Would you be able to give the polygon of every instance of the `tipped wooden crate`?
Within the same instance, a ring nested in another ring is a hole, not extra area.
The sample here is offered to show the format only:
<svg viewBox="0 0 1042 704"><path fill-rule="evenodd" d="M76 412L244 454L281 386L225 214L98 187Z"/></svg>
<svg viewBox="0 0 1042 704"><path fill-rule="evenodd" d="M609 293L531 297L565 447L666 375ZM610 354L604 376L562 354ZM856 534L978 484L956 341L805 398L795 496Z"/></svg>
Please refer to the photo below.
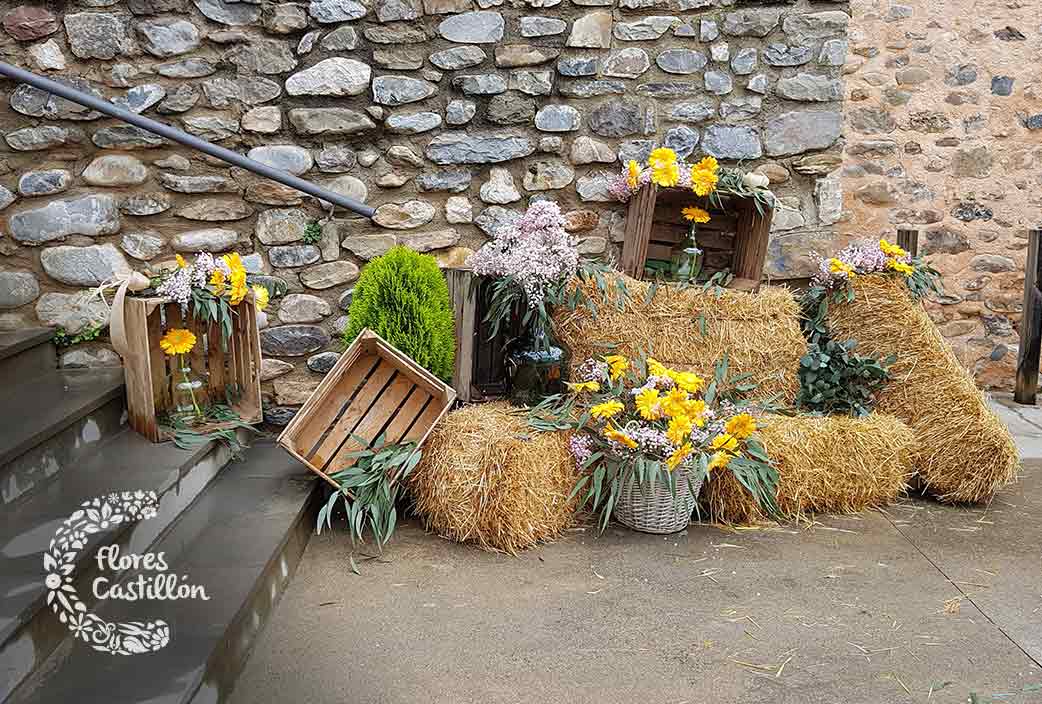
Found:
<svg viewBox="0 0 1042 704"><path fill-rule="evenodd" d="M485 320L487 313L493 279L476 275L469 268L459 267L444 269L454 312L457 343L453 384L459 400L466 403L483 401L505 396L508 388L505 354L508 339L517 335L518 326L512 322L502 325L496 334L492 336L492 324Z"/></svg>
<svg viewBox="0 0 1042 704"><path fill-rule="evenodd" d="M759 288L766 257L773 210L767 207L761 215L752 198L720 195L723 208L713 206L708 198L700 198L686 188L661 188L650 182L630 198L625 230L621 266L626 274L637 279L645 279L645 265L648 259L669 260L672 249L687 237L688 225L680 212L683 207L694 205L707 210L711 216L710 222L698 225L696 239L704 254L703 270L710 274L727 268L735 276L729 287L753 292Z"/></svg>
<svg viewBox="0 0 1042 704"><path fill-rule="evenodd" d="M420 445L457 398L454 390L370 330L365 329L359 335L277 439L280 445L330 484L339 487L329 476L355 464L351 454L364 448L358 438L370 444L382 434L386 443L413 441Z"/></svg>
<svg viewBox="0 0 1042 704"><path fill-rule="evenodd" d="M188 328L196 337L196 344L186 357L194 374L208 382L197 398L201 404L219 403L229 405L245 423L259 423L262 419L261 393L259 375L261 355L255 305L251 294L233 308L233 331L225 342L216 323L190 315L183 317L180 305L163 298L125 298L123 311L128 348L124 361L129 422L132 428L155 443L167 440L171 435L159 426L159 416L173 410L173 387L181 380L178 374L179 357L166 355L160 347L160 340L169 329ZM233 426L232 423L214 422L195 428L202 433Z"/></svg>

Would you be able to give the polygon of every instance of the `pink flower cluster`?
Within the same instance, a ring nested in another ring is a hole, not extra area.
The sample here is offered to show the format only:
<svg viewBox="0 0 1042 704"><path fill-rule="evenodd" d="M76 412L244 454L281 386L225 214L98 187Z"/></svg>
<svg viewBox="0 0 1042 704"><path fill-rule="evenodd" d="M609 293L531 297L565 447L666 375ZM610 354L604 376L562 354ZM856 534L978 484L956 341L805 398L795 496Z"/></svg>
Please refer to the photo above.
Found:
<svg viewBox="0 0 1042 704"><path fill-rule="evenodd" d="M204 288L208 285L210 277L215 269L221 269L227 277L230 273L230 269L223 259L216 258L210 253L204 252L196 255L194 263L177 269L163 280L156 290L160 296L166 297L179 304L183 311L187 311L188 304L191 298L193 288Z"/></svg>
<svg viewBox="0 0 1042 704"><path fill-rule="evenodd" d="M846 264L857 275L876 273L887 270L889 261L893 259L882 250L879 240L864 240L849 245L835 255L834 259ZM833 258L824 257L819 260L818 270L813 277L812 284L827 287L831 286L838 282L845 282L849 277L847 272L842 270L836 271L832 265ZM906 255L895 260L904 263L910 263L911 257Z"/></svg>
<svg viewBox="0 0 1042 704"><path fill-rule="evenodd" d="M498 277L512 277L523 290L530 308L538 307L550 287L565 282L575 275L578 267L579 254L576 242L564 229L565 222L558 205L551 201L539 201L532 204L525 213L513 226L502 228L494 239L486 244L469 259L475 274Z"/></svg>

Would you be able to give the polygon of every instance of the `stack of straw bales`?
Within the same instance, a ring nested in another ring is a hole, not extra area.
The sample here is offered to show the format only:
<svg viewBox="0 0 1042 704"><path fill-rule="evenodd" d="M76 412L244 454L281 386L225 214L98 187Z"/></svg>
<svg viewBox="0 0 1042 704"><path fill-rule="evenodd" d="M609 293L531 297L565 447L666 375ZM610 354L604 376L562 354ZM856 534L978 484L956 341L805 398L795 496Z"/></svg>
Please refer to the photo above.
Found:
<svg viewBox="0 0 1042 704"><path fill-rule="evenodd" d="M765 287L755 294L740 291L704 292L699 288L680 289L676 286L658 286L649 299L651 284L620 275L630 295L621 310L617 304L614 280L609 281L610 298L605 301L593 282L585 284L586 293L596 305L596 316L582 304L573 312L562 306L554 312L554 329L557 337L571 349L573 365L614 352L634 357L642 351L668 366L710 377L715 363L727 353L732 374L750 372L757 388L749 398L764 399L780 393L780 402L794 402L799 387L798 376L799 360L807 348L800 329L798 306L790 292L785 288Z"/></svg>
<svg viewBox="0 0 1042 704"><path fill-rule="evenodd" d="M890 503L903 491L912 472L911 455L915 442L913 432L901 420L882 414L872 414L861 419L842 416L767 416L761 420L760 434L767 452L779 474L776 501L783 517L798 520L805 518L807 513L850 513ZM726 524L750 524L767 519L750 493L726 470L712 473L701 493L713 519Z"/></svg>
<svg viewBox="0 0 1042 704"><path fill-rule="evenodd" d="M891 368L891 379L879 396L876 411L893 415L908 423L916 436L911 459L923 488L943 502L985 502L1000 488L1015 479L1019 465L1018 452L1007 429L992 411L968 372L961 366L949 344L941 336L920 303L913 301L900 277L889 275L858 276L853 283L855 298L851 303L830 303L828 321L835 339L853 338L859 341L859 352L880 356L896 355L897 360Z"/></svg>
<svg viewBox="0 0 1042 704"><path fill-rule="evenodd" d="M424 520L428 529L456 542L474 542L484 549L514 554L537 543L554 539L572 523L577 500L568 498L578 477L565 433L540 433L529 428L524 413L503 402L465 406L448 414L428 437L423 449L423 458L410 477L410 488L416 511Z"/></svg>

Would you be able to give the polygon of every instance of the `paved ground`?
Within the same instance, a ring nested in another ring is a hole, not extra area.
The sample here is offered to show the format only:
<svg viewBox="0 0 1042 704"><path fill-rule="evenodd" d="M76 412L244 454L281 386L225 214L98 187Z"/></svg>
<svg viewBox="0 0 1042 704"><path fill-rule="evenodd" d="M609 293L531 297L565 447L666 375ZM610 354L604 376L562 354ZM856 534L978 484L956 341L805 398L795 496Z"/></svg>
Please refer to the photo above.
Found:
<svg viewBox="0 0 1042 704"><path fill-rule="evenodd" d="M405 525L382 559L359 561L360 576L349 569L350 542L341 534L313 537L298 573L259 642L233 695L234 704L284 703L655 702L884 704L910 702L1042 702L1042 460L1042 418L1040 409L1018 412L1001 406L1027 458L1021 481L1000 494L990 506L972 509L945 507L928 501L907 500L884 511L820 519L816 524L734 532L694 525L684 534L662 538L621 530L576 530L560 541L514 558L484 553L424 534L416 525Z"/></svg>

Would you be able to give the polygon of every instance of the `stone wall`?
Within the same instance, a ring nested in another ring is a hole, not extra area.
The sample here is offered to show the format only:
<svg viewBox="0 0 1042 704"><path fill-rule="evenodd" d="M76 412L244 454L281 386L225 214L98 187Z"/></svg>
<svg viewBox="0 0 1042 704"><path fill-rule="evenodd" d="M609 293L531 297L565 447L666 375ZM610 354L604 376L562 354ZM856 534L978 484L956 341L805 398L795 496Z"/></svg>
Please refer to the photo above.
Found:
<svg viewBox="0 0 1042 704"><path fill-rule="evenodd" d="M840 228L847 236L877 236L903 226L921 229L921 248L945 277L946 295L929 311L944 335L952 341L962 361L986 387L1009 389L1014 381L1028 229L1042 226L1042 26L1037 3L1000 0L902 0L902 4L880 0L852 1L851 56L847 65L846 154L843 181L847 219Z"/></svg>
<svg viewBox="0 0 1042 704"><path fill-rule="evenodd" d="M606 193L606 180L626 159L644 157L655 144L745 163L769 175L785 206L776 216L767 274L779 278L807 276L810 250L827 251L842 213L838 174L843 66L847 51L848 5L833 1L766 3L736 0L478 0L376 0L372 6L351 0L282 3L212 0L72 0L45 7L8 5L0 18L3 60L24 66L379 207L374 224L338 210L332 220L316 200L28 87L5 85L0 130L4 136L0 198L0 323L8 328L42 323L77 331L104 309L75 294L129 270L169 267L175 252L238 250L254 271L282 278L290 294L272 303L263 332L269 415L284 418L333 363L353 284L364 262L398 243L435 254L443 264L459 263L490 234L515 218L532 197L558 200L586 253L613 255L621 236L625 210ZM79 349L65 361L79 364L112 361L103 347ZM321 240L304 243L305 227L323 221Z"/></svg>

